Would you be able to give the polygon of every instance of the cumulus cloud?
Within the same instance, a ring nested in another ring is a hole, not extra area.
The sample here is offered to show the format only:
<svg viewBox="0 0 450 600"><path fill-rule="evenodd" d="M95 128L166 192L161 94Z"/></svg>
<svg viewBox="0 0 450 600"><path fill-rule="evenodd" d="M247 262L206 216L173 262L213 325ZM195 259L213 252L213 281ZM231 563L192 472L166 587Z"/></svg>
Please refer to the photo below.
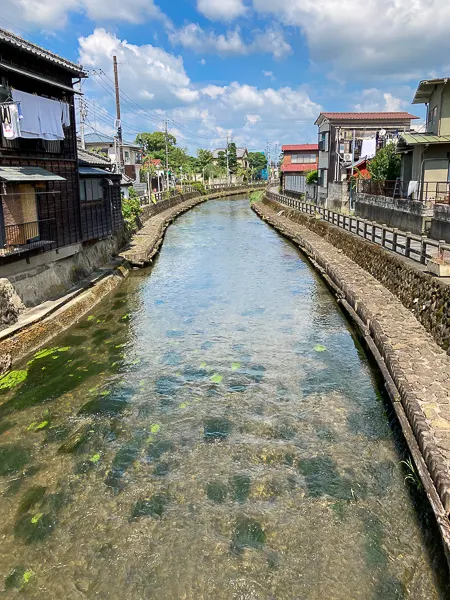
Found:
<svg viewBox="0 0 450 600"><path fill-rule="evenodd" d="M125 21L131 23L140 23L150 18L154 18L164 21L168 20L158 6L151 0L133 0L132 8L121 0L80 0L1 0L0 5L0 16L9 19L14 15L14 23L20 25L34 25L46 30L60 29L66 27L70 13L77 13L82 14L95 21Z"/></svg>
<svg viewBox="0 0 450 600"><path fill-rule="evenodd" d="M359 112L393 112L409 110L411 101L410 97L411 95L410 89L406 87L402 95L405 95L407 99L403 97L398 97L389 92L384 91L377 88L370 88L361 90L358 94L358 102L354 104L353 109Z"/></svg>
<svg viewBox="0 0 450 600"><path fill-rule="evenodd" d="M450 3L439 0L367 0L356 7L354 0L289 0L253 0L253 8L261 14L272 15L285 24L299 27L306 37L312 61L316 63L328 63L329 67L339 72L349 72L361 76L382 74L405 80L421 77L424 70L436 69L440 63L444 67L450 48L450 38L448 34L448 24L450 17Z"/></svg>
<svg viewBox="0 0 450 600"><path fill-rule="evenodd" d="M278 27L271 27L264 30L254 30L249 41L245 40L239 27L229 30L224 33L218 34L213 31L205 31L199 24L190 23L179 29L172 27L169 31L169 37L172 43L198 53L212 53L224 56L248 55L253 53L272 54L274 58L280 59L292 52L292 48L284 37L283 31Z"/></svg>
<svg viewBox="0 0 450 600"><path fill-rule="evenodd" d="M204 16L213 21L230 21L242 16L248 11L242 0L197 0L197 10Z"/></svg>

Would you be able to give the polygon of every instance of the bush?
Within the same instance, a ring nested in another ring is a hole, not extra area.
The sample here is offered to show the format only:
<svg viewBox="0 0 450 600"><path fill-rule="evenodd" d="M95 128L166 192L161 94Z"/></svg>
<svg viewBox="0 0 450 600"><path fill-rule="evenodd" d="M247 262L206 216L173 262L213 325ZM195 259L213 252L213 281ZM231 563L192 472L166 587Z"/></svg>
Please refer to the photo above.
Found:
<svg viewBox="0 0 450 600"><path fill-rule="evenodd" d="M136 192L133 188L129 188L129 198L122 197L122 213L125 223L126 229L131 230L135 230L138 225L138 218L142 211L140 200Z"/></svg>
<svg viewBox="0 0 450 600"><path fill-rule="evenodd" d="M310 185L318 182L318 172L319 171L315 170L308 173L307 172L306 179L306 183Z"/></svg>
<svg viewBox="0 0 450 600"><path fill-rule="evenodd" d="M203 195L207 194L206 193L206 190L204 185L202 182L194 181L193 182L189 182L185 185L189 185L190 186L201 193Z"/></svg>

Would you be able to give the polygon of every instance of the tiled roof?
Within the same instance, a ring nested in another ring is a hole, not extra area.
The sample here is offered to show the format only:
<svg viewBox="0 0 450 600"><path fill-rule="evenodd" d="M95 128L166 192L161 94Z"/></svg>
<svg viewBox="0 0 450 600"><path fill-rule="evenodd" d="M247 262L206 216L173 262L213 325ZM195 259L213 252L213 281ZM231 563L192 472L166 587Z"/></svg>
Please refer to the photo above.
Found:
<svg viewBox="0 0 450 600"><path fill-rule="evenodd" d="M316 125L320 119L323 118L331 120L340 120L344 121L349 120L360 121L365 120L372 121L385 121L408 120L416 119L420 118L407 112L321 112L315 123Z"/></svg>
<svg viewBox="0 0 450 600"><path fill-rule="evenodd" d="M283 152L292 151L318 151L318 144L301 144L295 145L284 145L282 146L282 150Z"/></svg>
<svg viewBox="0 0 450 600"><path fill-rule="evenodd" d="M87 74L83 70L82 66L72 62L26 40L19 36L4 29L0 28L0 41L11 45L28 53L36 55L65 69L78 77L87 77Z"/></svg>
<svg viewBox="0 0 450 600"><path fill-rule="evenodd" d="M90 166L98 166L109 167L111 166L111 162L109 158L96 153L85 150L78 146L78 162L81 167L85 165Z"/></svg>
<svg viewBox="0 0 450 600"><path fill-rule="evenodd" d="M294 173L297 172L308 172L312 171L317 170L318 166L317 164L288 164L286 165L282 164L281 167L281 171L284 172Z"/></svg>

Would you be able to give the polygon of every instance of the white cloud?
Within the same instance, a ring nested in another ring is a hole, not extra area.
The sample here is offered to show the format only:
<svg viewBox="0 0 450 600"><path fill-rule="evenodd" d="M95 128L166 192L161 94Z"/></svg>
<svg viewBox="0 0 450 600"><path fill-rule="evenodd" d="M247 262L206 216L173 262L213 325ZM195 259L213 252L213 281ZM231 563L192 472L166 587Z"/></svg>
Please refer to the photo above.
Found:
<svg viewBox="0 0 450 600"><path fill-rule="evenodd" d="M76 13L83 14L95 21L125 21L131 23L140 23L150 18L166 21L165 16L153 0L133 0L132 8L121 0L80 0L0 0L0 17L7 19L13 18L15 25L36 26L48 31L64 28L67 24L70 13Z"/></svg>
<svg viewBox="0 0 450 600"><path fill-rule="evenodd" d="M450 37L448 33L448 23L450 19L450 3L439 0L366 0L358 5L352 0L290 0L253 0L253 7L260 13L271 14L285 24L299 27L305 35L310 49L311 60L316 63L328 63L329 67L339 72L350 72L354 75L365 77L371 74L380 74L406 80L422 76L424 71L444 66L450 50Z"/></svg>
<svg viewBox="0 0 450 600"><path fill-rule="evenodd" d="M200 61L200 63L202 66L206 65L206 61L203 57Z"/></svg>
<svg viewBox="0 0 450 600"><path fill-rule="evenodd" d="M367 89L364 89L357 93L359 102L353 105L354 111L369 112L394 112L408 110L410 109L410 99L407 99L395 96L389 92L383 91L377 88L371 88ZM407 86L404 93L406 98L410 97L410 90Z"/></svg>
<svg viewBox="0 0 450 600"><path fill-rule="evenodd" d="M109 77L113 78L111 56L117 55L119 65L119 77L121 88L140 108L129 103L125 96L122 103L122 119L125 139L133 139L138 131L162 130L164 119L169 119L181 146L186 144L193 153L197 147L213 147L223 144L227 133L232 134L236 143L255 149L263 149L267 139L278 139L291 143L312 141L316 136L316 129L313 124L321 109L320 105L313 101L304 87L261 88L238 82L223 86L211 84L203 85L193 83L185 70L182 58L149 44L137 46L98 27L90 36L80 38L79 59L85 66L103 70ZM92 101L94 97L103 108L96 111L97 118L103 119L101 126L110 130L114 122L114 94L103 89L96 84L96 76L91 76L85 84L84 88L89 107L88 120L93 121Z"/></svg>
<svg viewBox="0 0 450 600"><path fill-rule="evenodd" d="M248 11L242 0L197 0L197 10L207 18L213 21L230 21L242 16Z"/></svg>
<svg viewBox="0 0 450 600"><path fill-rule="evenodd" d="M292 52L292 48L285 39L283 32L279 27L272 27L265 30L256 30L252 32L252 38L249 42L243 38L239 26L218 35L213 31L205 31L199 24L190 23L179 29L171 27L168 32L171 42L198 53L211 53L223 56L249 55L253 53L272 54L274 58L280 59Z"/></svg>

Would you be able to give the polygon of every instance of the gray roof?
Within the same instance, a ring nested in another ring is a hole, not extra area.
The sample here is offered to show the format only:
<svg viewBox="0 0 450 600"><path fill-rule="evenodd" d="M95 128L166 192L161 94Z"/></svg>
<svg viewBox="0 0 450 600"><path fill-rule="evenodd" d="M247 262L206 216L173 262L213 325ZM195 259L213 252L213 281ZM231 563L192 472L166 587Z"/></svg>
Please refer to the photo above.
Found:
<svg viewBox="0 0 450 600"><path fill-rule="evenodd" d="M0 179L9 182L24 182L47 181L65 181L65 178L62 177L40 167L14 167L0 166Z"/></svg>
<svg viewBox="0 0 450 600"><path fill-rule="evenodd" d="M450 144L450 135L445 135L441 136L430 134L425 133L425 134L414 133L404 133L399 135L404 141L407 145L428 144Z"/></svg>
<svg viewBox="0 0 450 600"><path fill-rule="evenodd" d="M88 175L99 176L108 176L112 175L111 171L107 171L103 169L95 167L80 166L78 170L80 175L84 175L84 176Z"/></svg>
<svg viewBox="0 0 450 600"><path fill-rule="evenodd" d="M0 42L7 43L19 49L34 55L38 56L63 68L75 75L79 77L87 77L87 74L83 71L83 67L60 56L26 40L19 36L4 29L0 28Z"/></svg>
<svg viewBox="0 0 450 600"><path fill-rule="evenodd" d="M239 159L243 158L245 153L247 153L247 148L238 148L237 146L236 151L236 155L237 159ZM221 152L225 152L227 148L219 148L214 150L213 149L212 155L213 153L213 158L216 159L219 157L219 153Z"/></svg>
<svg viewBox="0 0 450 600"><path fill-rule="evenodd" d="M96 144L94 145L107 144L114 144L114 137L98 132L93 132L95 133L90 133L85 135L85 143L91 145ZM140 148L138 144L131 142L123 141L122 145L131 147Z"/></svg>
<svg viewBox="0 0 450 600"><path fill-rule="evenodd" d="M101 166L106 168L111 166L111 162L109 158L96 153L85 150L78 146L78 162L80 166Z"/></svg>

